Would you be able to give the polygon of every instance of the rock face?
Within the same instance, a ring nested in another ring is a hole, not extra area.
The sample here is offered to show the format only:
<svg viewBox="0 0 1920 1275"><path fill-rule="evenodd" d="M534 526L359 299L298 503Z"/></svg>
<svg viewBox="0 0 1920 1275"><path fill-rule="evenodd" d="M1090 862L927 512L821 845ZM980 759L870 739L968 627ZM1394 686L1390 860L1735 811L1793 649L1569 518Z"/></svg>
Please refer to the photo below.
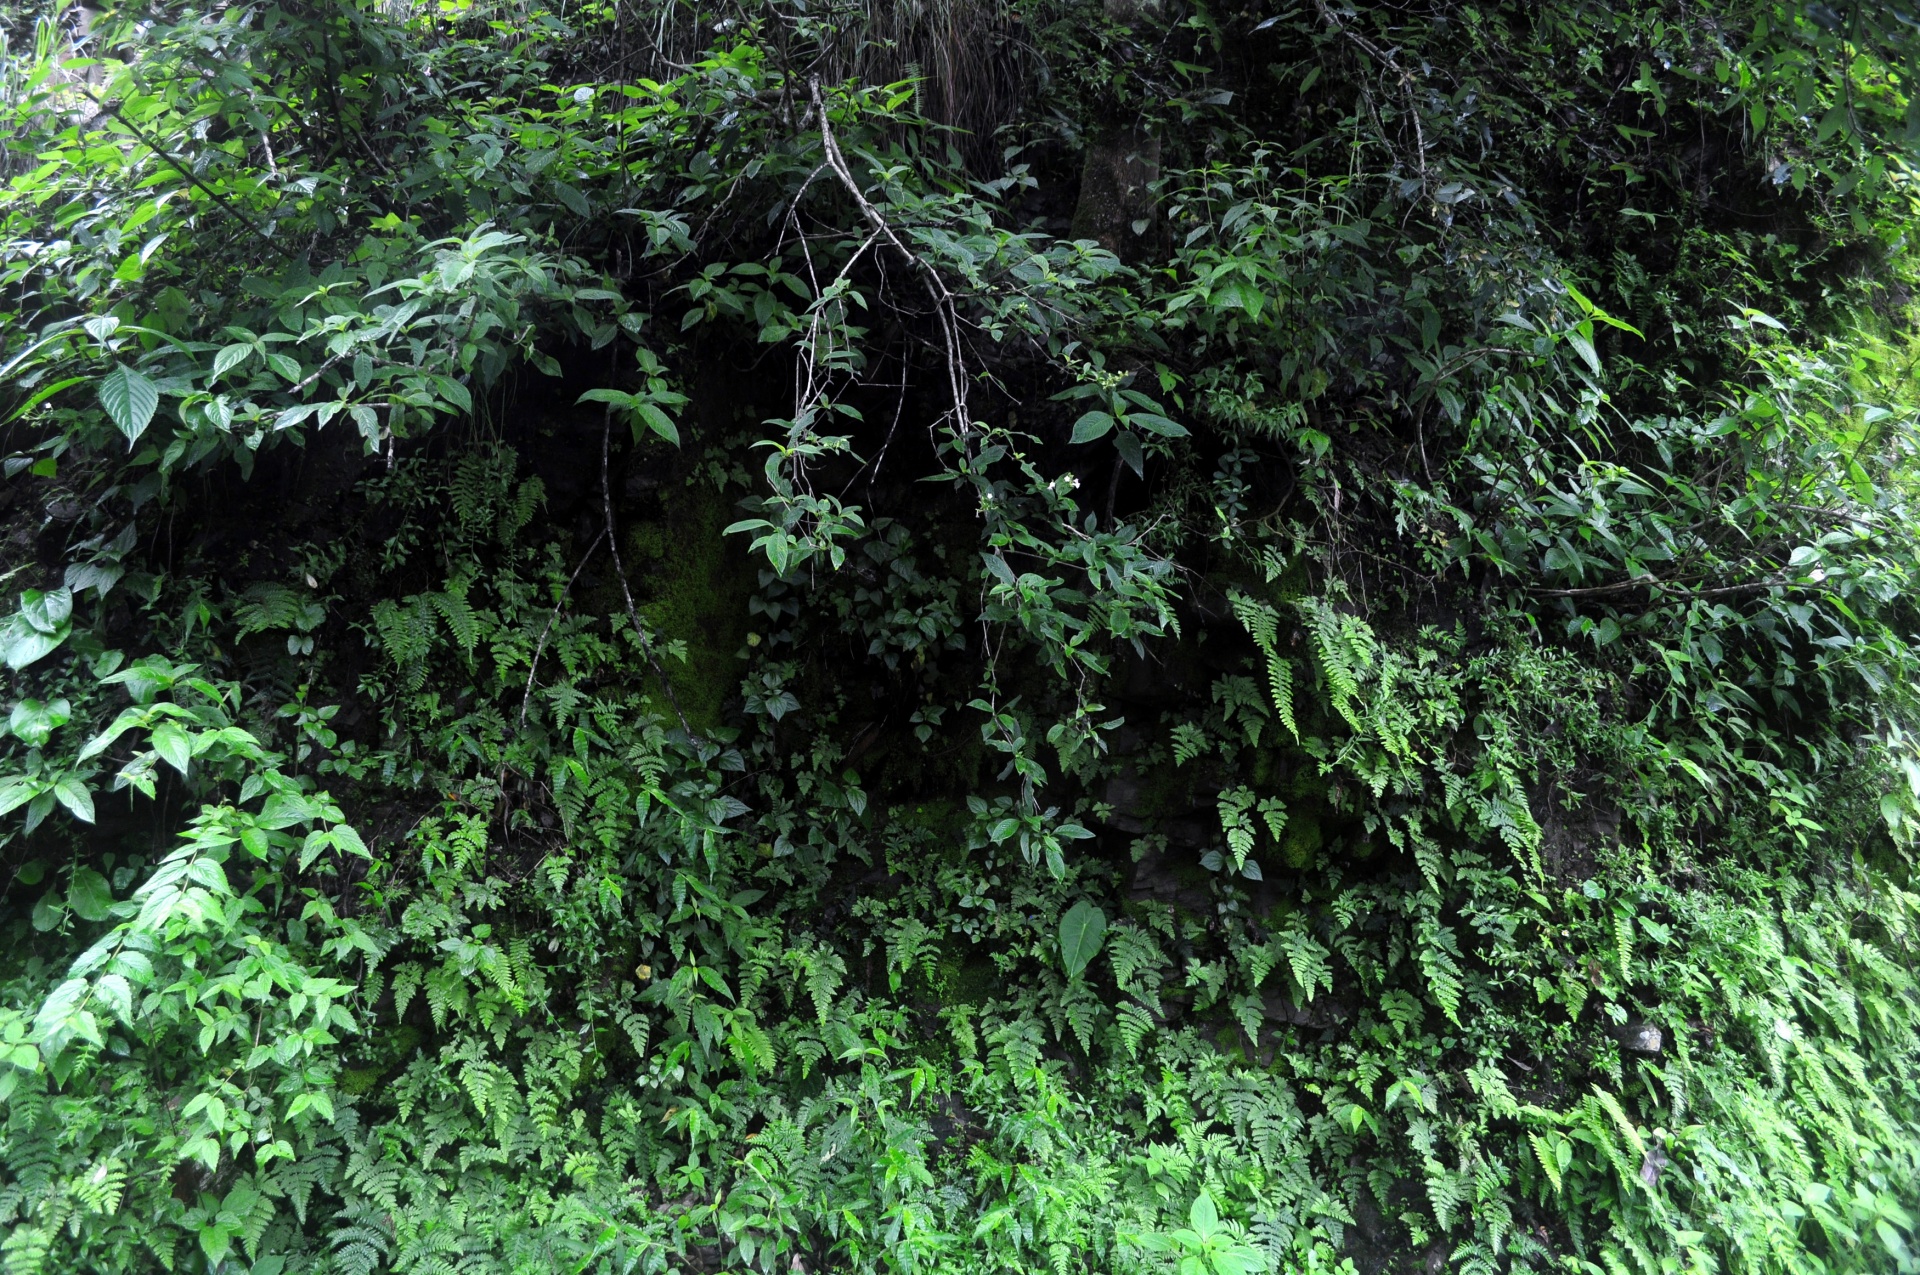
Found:
<svg viewBox="0 0 1920 1275"><path fill-rule="evenodd" d="M1160 177L1161 139L1136 126L1112 127L1097 137L1088 150L1071 232L1074 239L1092 239L1122 257L1138 255L1135 249L1154 225L1155 209L1152 185Z"/></svg>
<svg viewBox="0 0 1920 1275"><path fill-rule="evenodd" d="M1626 1053L1643 1057L1656 1057L1662 1052L1664 1045L1664 1035L1659 1027L1642 1023L1630 1023L1612 1029L1611 1033Z"/></svg>

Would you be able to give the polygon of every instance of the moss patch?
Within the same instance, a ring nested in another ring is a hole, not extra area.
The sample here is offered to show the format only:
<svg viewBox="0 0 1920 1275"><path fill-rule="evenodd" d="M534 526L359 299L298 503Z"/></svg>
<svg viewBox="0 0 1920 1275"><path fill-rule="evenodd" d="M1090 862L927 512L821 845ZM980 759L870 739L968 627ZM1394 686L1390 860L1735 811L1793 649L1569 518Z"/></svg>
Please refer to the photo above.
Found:
<svg viewBox="0 0 1920 1275"><path fill-rule="evenodd" d="M701 478L663 492L661 519L633 526L625 537L642 617L662 644L677 644L685 658L666 656L662 661L679 708L696 730L708 731L722 724L724 705L737 689L742 669L740 653L748 633L749 601L757 578L743 546L722 534L731 517L727 497Z"/></svg>

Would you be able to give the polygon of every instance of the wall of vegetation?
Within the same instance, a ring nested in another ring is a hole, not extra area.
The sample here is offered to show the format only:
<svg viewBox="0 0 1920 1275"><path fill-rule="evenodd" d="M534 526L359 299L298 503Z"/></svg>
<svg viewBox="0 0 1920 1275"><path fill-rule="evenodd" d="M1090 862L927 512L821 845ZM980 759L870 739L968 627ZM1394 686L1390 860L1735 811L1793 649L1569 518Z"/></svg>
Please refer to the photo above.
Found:
<svg viewBox="0 0 1920 1275"><path fill-rule="evenodd" d="M1779 0L762 0L0 0L0 1271L112 1273L1067 1272L1760 1275L1920 1272L1920 675L1918 14L1906 0L1802 5Z"/></svg>

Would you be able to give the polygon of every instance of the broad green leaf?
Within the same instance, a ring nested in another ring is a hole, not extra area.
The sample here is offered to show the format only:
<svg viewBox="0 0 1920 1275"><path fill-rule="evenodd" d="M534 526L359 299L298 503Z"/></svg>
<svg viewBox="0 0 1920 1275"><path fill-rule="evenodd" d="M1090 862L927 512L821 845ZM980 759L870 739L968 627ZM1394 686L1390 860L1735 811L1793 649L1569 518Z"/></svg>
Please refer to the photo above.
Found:
<svg viewBox="0 0 1920 1275"><path fill-rule="evenodd" d="M1215 309L1241 309L1254 319L1258 319L1265 305L1265 297L1255 286L1243 280L1230 280L1213 290L1208 300Z"/></svg>
<svg viewBox="0 0 1920 1275"><path fill-rule="evenodd" d="M1107 926L1107 918L1099 908L1084 899L1075 904L1062 918L1060 925L1060 941L1063 965L1070 978L1080 978L1089 963L1101 948Z"/></svg>
<svg viewBox="0 0 1920 1275"><path fill-rule="evenodd" d="M1602 366L1594 346L1589 336L1579 331L1573 331L1568 334L1568 342L1597 376L1602 372Z"/></svg>
<svg viewBox="0 0 1920 1275"><path fill-rule="evenodd" d="M81 868L74 873L68 889L67 902L72 911L84 920L96 922L106 919L114 902L110 885L103 875L93 869Z"/></svg>
<svg viewBox="0 0 1920 1275"><path fill-rule="evenodd" d="M208 1222L201 1225L198 1238L200 1246L206 1257L210 1268L219 1268L233 1248L232 1244L236 1228L230 1224L222 1222ZM212 1156L218 1158L217 1143L212 1150Z"/></svg>
<svg viewBox="0 0 1920 1275"><path fill-rule="evenodd" d="M117 974L107 974L99 979L95 986L95 993L121 1022L131 1025L133 1014L133 995L131 986L125 978Z"/></svg>
<svg viewBox="0 0 1920 1275"><path fill-rule="evenodd" d="M0 781L0 817L8 814L31 800L46 789L45 782L18 775Z"/></svg>
<svg viewBox="0 0 1920 1275"><path fill-rule="evenodd" d="M63 588L49 593L29 589L22 595L20 609L0 627L0 652L9 668L17 670L27 667L57 648L69 636L72 599L71 590Z"/></svg>
<svg viewBox="0 0 1920 1275"><path fill-rule="evenodd" d="M157 385L143 374L123 364L118 364L101 380L98 391L99 399L111 419L127 438L130 446L145 432L157 410L160 396Z"/></svg>
<svg viewBox="0 0 1920 1275"><path fill-rule="evenodd" d="M48 932L59 928L66 911L56 896L51 892L42 896L35 904L30 915L30 921L35 931Z"/></svg>
<svg viewBox="0 0 1920 1275"><path fill-rule="evenodd" d="M209 384L217 380L228 371L244 362L253 352L253 347L246 343L235 343L222 348L216 356Z"/></svg>
<svg viewBox="0 0 1920 1275"><path fill-rule="evenodd" d="M65 587L47 592L29 590L22 594L21 613L39 632L55 634L70 619L72 610L72 591Z"/></svg>
<svg viewBox="0 0 1920 1275"><path fill-rule="evenodd" d="M470 412L472 408L471 394L465 385L455 379L444 376L436 376L432 378L441 398L462 412Z"/></svg>
<svg viewBox="0 0 1920 1275"><path fill-rule="evenodd" d="M634 407L637 401L634 395L617 389L601 387L588 390L579 396L575 403L598 402L620 407Z"/></svg>
<svg viewBox="0 0 1920 1275"><path fill-rule="evenodd" d="M345 824L338 824L330 831L335 847L347 853L363 859L370 859L371 855L360 835L352 826Z"/></svg>
<svg viewBox="0 0 1920 1275"><path fill-rule="evenodd" d="M54 784L51 791L57 800L75 817L87 823L95 821L95 809L92 797L84 783L74 776L70 775L62 778Z"/></svg>
<svg viewBox="0 0 1920 1275"><path fill-rule="evenodd" d="M636 404L636 409L640 417L654 433L675 446L680 445L680 437L676 425L659 407L649 402L642 401Z"/></svg>
<svg viewBox="0 0 1920 1275"><path fill-rule="evenodd" d="M12 710L7 725L9 732L32 747L43 747L55 729L70 720L71 706L67 700L59 699L48 705L31 698L21 700Z"/></svg>
<svg viewBox="0 0 1920 1275"><path fill-rule="evenodd" d="M1115 422L1113 417L1105 411L1093 410L1085 413L1075 422L1070 441L1075 444L1079 444L1096 440L1104 436L1113 429Z"/></svg>
<svg viewBox="0 0 1920 1275"><path fill-rule="evenodd" d="M1153 433L1168 437L1187 437L1189 432L1185 427L1162 415L1150 412L1132 412L1127 417L1130 424L1136 424Z"/></svg>
<svg viewBox="0 0 1920 1275"><path fill-rule="evenodd" d="M152 733L152 743L155 750L161 757L183 775L187 773L192 753L192 741L185 731L174 722L164 721L156 725Z"/></svg>

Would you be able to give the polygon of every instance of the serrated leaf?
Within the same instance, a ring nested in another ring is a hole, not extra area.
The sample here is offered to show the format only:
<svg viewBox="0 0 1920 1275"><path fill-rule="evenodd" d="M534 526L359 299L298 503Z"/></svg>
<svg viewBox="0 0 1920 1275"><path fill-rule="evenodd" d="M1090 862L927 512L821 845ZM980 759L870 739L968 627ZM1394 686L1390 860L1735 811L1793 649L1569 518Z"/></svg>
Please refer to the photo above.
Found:
<svg viewBox="0 0 1920 1275"><path fill-rule="evenodd" d="M95 993L123 1023L131 1023L133 1011L131 987L125 978L117 974L108 974L99 979L94 988Z"/></svg>
<svg viewBox="0 0 1920 1275"><path fill-rule="evenodd" d="M345 852L364 859L370 859L371 855L362 838L354 828L346 824L339 824L332 829L331 833L335 847Z"/></svg>
<svg viewBox="0 0 1920 1275"><path fill-rule="evenodd" d="M1076 903L1062 918L1059 933L1063 966L1070 978L1079 978L1102 947L1108 920L1100 909L1084 899Z"/></svg>
<svg viewBox="0 0 1920 1275"><path fill-rule="evenodd" d="M100 402L114 423L128 439L130 446L145 432L157 410L160 396L158 386L143 374L123 364L118 364L101 380L98 392Z"/></svg>

